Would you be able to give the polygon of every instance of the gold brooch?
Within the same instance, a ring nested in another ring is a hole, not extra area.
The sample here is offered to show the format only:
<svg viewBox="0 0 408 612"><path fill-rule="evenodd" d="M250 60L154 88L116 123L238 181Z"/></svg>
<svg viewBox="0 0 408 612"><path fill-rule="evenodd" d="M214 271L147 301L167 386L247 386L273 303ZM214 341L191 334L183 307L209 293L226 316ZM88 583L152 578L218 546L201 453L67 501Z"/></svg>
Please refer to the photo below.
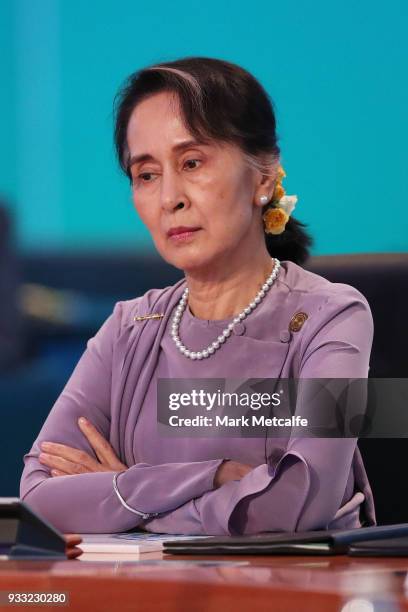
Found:
<svg viewBox="0 0 408 612"><path fill-rule="evenodd" d="M152 314L137 316L134 317L134 321L140 321L150 319L160 319L164 317L165 315L163 314L155 313L153 314Z"/></svg>
<svg viewBox="0 0 408 612"><path fill-rule="evenodd" d="M308 316L305 312L298 312L293 315L293 316L290 321L289 326L288 326L290 331L294 332L298 332L302 327L305 321L307 320Z"/></svg>

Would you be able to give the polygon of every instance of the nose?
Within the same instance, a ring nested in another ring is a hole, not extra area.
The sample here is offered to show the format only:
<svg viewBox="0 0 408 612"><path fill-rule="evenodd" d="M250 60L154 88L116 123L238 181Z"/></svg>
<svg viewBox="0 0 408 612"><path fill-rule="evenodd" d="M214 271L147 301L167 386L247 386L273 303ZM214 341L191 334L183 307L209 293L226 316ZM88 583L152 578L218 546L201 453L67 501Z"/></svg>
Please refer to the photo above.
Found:
<svg viewBox="0 0 408 612"><path fill-rule="evenodd" d="M161 186L161 205L163 209L171 212L174 210L183 208L188 205L188 199L182 187L182 182L177 172L173 169L169 170L164 170L162 175Z"/></svg>

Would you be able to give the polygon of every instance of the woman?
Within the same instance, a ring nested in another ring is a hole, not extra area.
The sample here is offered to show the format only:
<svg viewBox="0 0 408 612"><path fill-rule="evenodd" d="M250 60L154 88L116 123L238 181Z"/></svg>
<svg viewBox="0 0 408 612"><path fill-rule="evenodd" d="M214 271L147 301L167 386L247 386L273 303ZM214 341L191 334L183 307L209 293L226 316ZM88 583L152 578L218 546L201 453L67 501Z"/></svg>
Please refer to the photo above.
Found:
<svg viewBox="0 0 408 612"><path fill-rule="evenodd" d="M137 299L120 302L88 346L27 455L21 481L21 498L62 531L91 532L117 532L139 527L152 532L195 534L229 534L355 527L376 522L371 491L355 439L275 438L167 438L157 435L156 392L158 378L216 378L220 377L275 378L367 377L374 324L367 301L354 287L333 283L300 267L307 256L310 240L299 222L290 217L296 198L284 195L273 109L265 91L252 75L234 64L210 58L187 58L150 67L131 76L118 97L115 138L120 165L130 179L135 208L150 232L161 257L186 273L184 279L166 289L152 289Z"/></svg>

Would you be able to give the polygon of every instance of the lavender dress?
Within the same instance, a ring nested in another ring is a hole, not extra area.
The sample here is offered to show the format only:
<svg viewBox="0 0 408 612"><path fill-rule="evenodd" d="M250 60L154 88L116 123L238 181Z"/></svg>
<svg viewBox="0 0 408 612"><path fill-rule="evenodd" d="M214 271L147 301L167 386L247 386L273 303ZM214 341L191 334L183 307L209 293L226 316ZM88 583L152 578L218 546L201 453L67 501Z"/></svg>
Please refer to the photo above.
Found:
<svg viewBox="0 0 408 612"><path fill-rule="evenodd" d="M192 361L179 352L170 336L171 315L185 287L185 279L165 289L152 289L139 298L117 303L112 314L92 339L51 411L31 449L25 456L20 486L20 498L63 532L119 532L138 527L152 532L182 534L249 534L265 531L298 531L332 528L351 528L375 524L375 514L371 490L355 438L186 438L169 438L158 435L156 424L157 378L238 378L279 378L367 377L373 333L372 315L366 299L352 286L331 282L288 261L284 261L275 283L259 306L241 323L236 325L229 339L208 360ZM85 451L98 459L76 423L80 415L86 416L109 441L119 458L129 468L118 476L117 485L122 497L129 506L148 515L143 517L130 511L122 504L113 488L113 471L51 477L49 468L39 462L40 443L45 440L62 443ZM180 336L190 349L199 350L211 343L230 320L209 321L196 318L187 307L180 322ZM213 482L217 467L227 458L249 464L254 469L239 481L231 481L216 489ZM298 331L290 331L289 325L294 313L307 313L307 319ZM135 315L165 313L162 319L135 320Z"/></svg>

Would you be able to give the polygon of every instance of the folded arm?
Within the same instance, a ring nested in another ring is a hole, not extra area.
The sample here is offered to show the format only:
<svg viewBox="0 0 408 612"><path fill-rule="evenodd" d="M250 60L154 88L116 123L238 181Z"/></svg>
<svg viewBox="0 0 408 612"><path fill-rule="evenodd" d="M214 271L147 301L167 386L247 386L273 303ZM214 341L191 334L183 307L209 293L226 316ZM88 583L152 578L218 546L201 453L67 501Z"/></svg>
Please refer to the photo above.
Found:
<svg viewBox="0 0 408 612"><path fill-rule="evenodd" d="M260 465L238 482L230 482L215 491L210 491L163 516L149 519L143 523L144 529L157 532L217 535L252 534L264 531L302 531L327 528L341 505L345 493L357 442L356 438L323 438L299 437L291 439L286 450L276 463ZM368 304L351 288L351 297L346 296L325 303L326 313L310 330L302 351L300 363L300 378L367 378L373 331L372 317ZM303 416L304 408L302 398L298 396L296 413Z"/></svg>
<svg viewBox="0 0 408 612"><path fill-rule="evenodd" d="M109 398L110 394L108 372L97 391L89 386L89 373L101 379L98 357L101 342L95 337L90 343L67 386L51 412L30 454L25 456L26 465L21 481L21 497L62 530L89 532L122 531L138 526L153 532L197 534L215 534L255 533L262 531L291 531L326 528L341 505L350 471L356 444L355 438L337 439L293 438L277 462L258 466L240 480L229 482L214 490L213 476L223 460L154 466L139 463L118 476L118 487L127 504L140 511L160 514L147 519L140 518L122 505L113 489L112 472L83 474L52 478L38 461L38 443L44 439L53 439L92 452L84 437L73 436L72 418L79 417L87 406L86 416L100 428L102 434L109 438ZM323 326L316 326L304 347L301 358L300 376L304 378L343 377L366 378L372 339L372 317L365 302L355 298L344 304L326 304L327 315ZM300 399L296 410L302 415L302 404Z"/></svg>
<svg viewBox="0 0 408 612"><path fill-rule="evenodd" d="M115 472L94 472L52 477L39 465L35 479L36 483L29 490L21 489L21 499L58 529L64 532L109 533L124 531L138 526L143 520L142 516L127 509L121 502L113 487L113 477ZM166 512L182 505L193 497L197 497L214 488L214 475L223 459L198 462L164 464L153 466L145 464L137 464L120 473L117 478L117 486L121 496L129 506L142 513L152 514ZM38 460L34 455L27 455L29 468L33 469Z"/></svg>
<svg viewBox="0 0 408 612"><path fill-rule="evenodd" d="M127 509L121 502L113 486L114 471L92 472L51 477L50 468L40 463L41 442L50 441L63 444L85 452L97 459L93 448L77 423L79 416L85 416L107 441L110 436L111 367L114 342L120 328L121 306L119 301L111 315L98 332L88 343L85 351L60 396L55 403L30 451L24 457L24 468L20 483L20 498L59 529L65 532L110 532L123 531L138 525L143 518ZM187 501L214 488L214 476L223 459L185 463L172 463L153 466L145 463L134 464L117 476L117 486L121 496L129 506L143 513L157 513L166 512L182 505Z"/></svg>

